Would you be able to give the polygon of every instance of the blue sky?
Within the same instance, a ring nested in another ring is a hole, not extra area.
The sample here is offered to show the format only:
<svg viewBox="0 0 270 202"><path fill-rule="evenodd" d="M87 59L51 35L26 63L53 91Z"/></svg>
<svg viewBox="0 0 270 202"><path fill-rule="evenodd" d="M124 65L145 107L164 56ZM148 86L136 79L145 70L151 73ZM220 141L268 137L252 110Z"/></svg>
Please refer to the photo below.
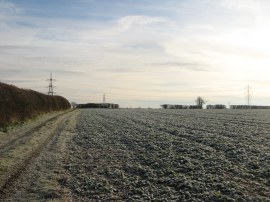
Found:
<svg viewBox="0 0 270 202"><path fill-rule="evenodd" d="M47 79L51 71L55 79L56 93L78 103L95 102L101 102L104 92L108 102L118 103L124 107L158 107L162 103L193 104L196 97L200 95L207 100L209 104L221 103L226 104L245 104L245 90L247 85L251 85L253 93L252 104L265 105L270 105L270 82L268 78L270 62L269 56L270 52L270 2L265 0L120 0L25 0L0 0L0 81L46 93Z"/></svg>

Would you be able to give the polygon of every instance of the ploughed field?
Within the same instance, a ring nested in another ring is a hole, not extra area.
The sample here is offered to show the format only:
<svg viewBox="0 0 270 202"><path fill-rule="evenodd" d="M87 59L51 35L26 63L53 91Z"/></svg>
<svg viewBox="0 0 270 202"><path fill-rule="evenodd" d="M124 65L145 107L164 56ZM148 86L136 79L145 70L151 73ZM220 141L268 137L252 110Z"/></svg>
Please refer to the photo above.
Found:
<svg viewBox="0 0 270 202"><path fill-rule="evenodd" d="M270 201L270 110L166 110L120 109L116 110L100 109L85 109L79 114L76 127L76 133L67 145L64 168L68 174L66 179L59 182L66 189L70 190L73 200L139 200L144 201L151 200L170 201L174 200L183 201L228 201L232 200L255 201Z"/></svg>

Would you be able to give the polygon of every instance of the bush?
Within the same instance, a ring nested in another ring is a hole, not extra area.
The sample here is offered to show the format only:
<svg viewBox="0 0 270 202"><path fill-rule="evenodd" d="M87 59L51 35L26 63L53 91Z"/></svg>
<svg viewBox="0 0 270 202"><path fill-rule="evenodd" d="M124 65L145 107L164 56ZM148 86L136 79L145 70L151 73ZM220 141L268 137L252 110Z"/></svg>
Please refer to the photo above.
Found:
<svg viewBox="0 0 270 202"><path fill-rule="evenodd" d="M232 105L231 104L230 109L270 109L270 106L263 106L249 105Z"/></svg>
<svg viewBox="0 0 270 202"><path fill-rule="evenodd" d="M44 113L48 112L68 109L71 107L69 102L64 97L58 96L50 96L31 90L21 89L11 85L0 83L0 127L4 127L12 123L20 122L38 115Z"/></svg>
<svg viewBox="0 0 270 202"><path fill-rule="evenodd" d="M79 104L75 106L78 108L103 108L118 109L119 107L119 105L118 104L108 103L89 103L85 104Z"/></svg>
<svg viewBox="0 0 270 202"><path fill-rule="evenodd" d="M221 104L217 104L215 105L208 105L207 104L206 109L226 109L226 106Z"/></svg>

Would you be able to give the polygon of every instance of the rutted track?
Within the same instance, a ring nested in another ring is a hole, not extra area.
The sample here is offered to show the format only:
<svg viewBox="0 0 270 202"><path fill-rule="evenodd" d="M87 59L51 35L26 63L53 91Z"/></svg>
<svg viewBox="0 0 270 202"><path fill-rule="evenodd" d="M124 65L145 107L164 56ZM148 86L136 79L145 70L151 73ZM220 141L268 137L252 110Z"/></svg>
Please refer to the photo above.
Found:
<svg viewBox="0 0 270 202"><path fill-rule="evenodd" d="M4 160L9 158L16 149L32 147L31 149L26 150L27 152L19 157L13 158L11 164L13 165L4 170L3 167L0 167L1 174L0 189L0 199L3 200L7 198L12 191L15 184L17 180L29 166L39 155L43 150L53 139L59 135L66 125L66 124L69 119L74 113L74 111L66 111L68 112L61 113L53 117L38 125L31 128L16 139L10 141L4 145L0 149L0 161L4 161ZM33 140L38 138L41 133L44 138L40 141ZM34 141L34 143L38 142L37 144L31 145ZM16 163L16 158L19 160Z"/></svg>
<svg viewBox="0 0 270 202"><path fill-rule="evenodd" d="M42 123L36 126L35 126L29 130L24 132L18 137L9 141L3 145L0 146L0 155L1 155L16 147L16 145L25 143L34 133L36 131L45 126L50 122L55 120L61 116L65 115L66 114L71 111L67 111L59 114L48 119Z"/></svg>

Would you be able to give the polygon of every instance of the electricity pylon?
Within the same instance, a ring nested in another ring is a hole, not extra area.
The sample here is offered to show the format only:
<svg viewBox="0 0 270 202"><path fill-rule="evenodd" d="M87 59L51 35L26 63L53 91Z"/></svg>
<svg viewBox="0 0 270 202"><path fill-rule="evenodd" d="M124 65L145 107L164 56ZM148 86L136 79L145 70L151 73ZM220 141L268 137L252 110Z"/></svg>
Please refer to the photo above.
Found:
<svg viewBox="0 0 270 202"><path fill-rule="evenodd" d="M104 93L103 95L103 104L107 103L106 102L106 98Z"/></svg>
<svg viewBox="0 0 270 202"><path fill-rule="evenodd" d="M251 99L253 92L252 94L251 87L252 86L248 85L245 93L247 104L249 107L251 103Z"/></svg>
<svg viewBox="0 0 270 202"><path fill-rule="evenodd" d="M53 81L55 81L55 79L52 79L52 73L50 73L50 79L48 80L49 82L49 88L48 95L53 96L54 95L53 91L54 87L53 85Z"/></svg>

